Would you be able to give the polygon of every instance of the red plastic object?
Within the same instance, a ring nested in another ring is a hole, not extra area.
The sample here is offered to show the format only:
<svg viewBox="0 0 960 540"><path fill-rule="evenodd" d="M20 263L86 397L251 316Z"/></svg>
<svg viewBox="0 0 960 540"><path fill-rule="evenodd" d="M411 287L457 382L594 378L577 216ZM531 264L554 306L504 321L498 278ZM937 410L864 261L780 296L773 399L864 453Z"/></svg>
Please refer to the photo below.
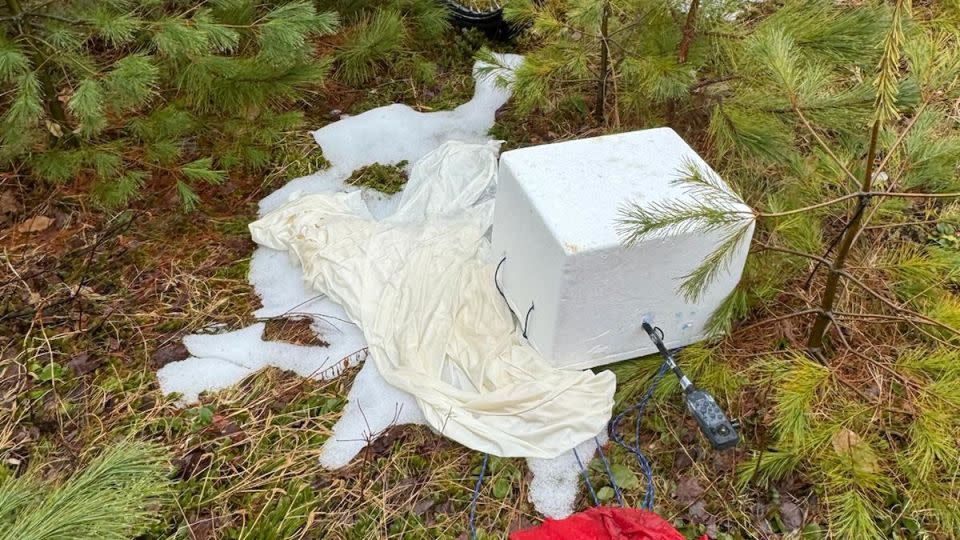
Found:
<svg viewBox="0 0 960 540"><path fill-rule="evenodd" d="M608 507L595 507L560 520L548 519L540 526L511 533L510 540L685 540L684 536L677 531L671 524L653 512L630 508ZM701 540L707 540L705 535Z"/></svg>

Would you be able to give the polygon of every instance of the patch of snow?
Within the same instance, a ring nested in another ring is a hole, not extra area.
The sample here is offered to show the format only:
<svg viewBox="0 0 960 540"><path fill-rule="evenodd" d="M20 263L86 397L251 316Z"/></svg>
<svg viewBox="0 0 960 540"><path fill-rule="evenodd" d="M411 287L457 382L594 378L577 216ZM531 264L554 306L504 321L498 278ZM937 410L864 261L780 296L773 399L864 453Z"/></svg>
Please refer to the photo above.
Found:
<svg viewBox="0 0 960 540"><path fill-rule="evenodd" d="M186 405L197 401L200 393L210 390L218 390L230 387L252 374L254 370L224 359L209 357L190 357L184 360L168 364L159 370L157 375L159 384L165 394L174 393L180 393L179 405Z"/></svg>
<svg viewBox="0 0 960 540"><path fill-rule="evenodd" d="M529 487L528 499L541 514L554 519L564 518L573 513L575 500L580 487L582 477L580 463L587 468L597 449L597 444L606 444L608 434L604 431L598 434L596 441L592 440L585 441L572 450L553 459L545 459L531 458L526 460L533 477ZM577 458L581 459L579 464Z"/></svg>
<svg viewBox="0 0 960 540"><path fill-rule="evenodd" d="M333 433L323 447L319 461L325 468L336 469L345 466L365 447L391 426L408 424L427 425L426 420L412 395L396 388L389 384L382 378L373 362L365 362L355 379L348 395L348 401L341 418L334 427Z"/></svg>
<svg viewBox="0 0 960 540"><path fill-rule="evenodd" d="M450 111L419 112L404 104L395 104L377 108L334 122L312 133L323 150L324 156L332 165L329 169L291 181L261 200L259 209L261 216L299 195L335 191L343 188L343 182L356 169L376 163L394 164L405 160L412 163L447 141L482 142L490 139L487 133L494 123L496 111L510 98L510 90L496 85L497 71L481 74L482 67L479 63L474 67L475 89L472 100ZM500 56L502 65L509 68L519 66L522 56L505 54Z"/></svg>
<svg viewBox="0 0 960 540"><path fill-rule="evenodd" d="M358 374L348 395L348 403L339 422L335 425L333 433L324 446L320 458L320 462L325 468L336 469L348 465L364 447L390 427L396 425L428 425L413 396L390 385L381 377L373 362L366 362ZM589 440L553 459L530 458L525 460L532 475L527 498L537 511L547 517L561 519L573 513L575 501L582 482L581 469L577 461L578 455L584 467L588 467L597 450L597 442L602 445L607 442L607 433L603 431L597 435L597 441Z"/></svg>
<svg viewBox="0 0 960 540"><path fill-rule="evenodd" d="M291 370L301 375L324 380L338 376L344 367L357 364L365 358L365 343L361 331L349 321L342 307L309 289L302 279L302 273L286 253L258 246L251 261L249 278L263 304L254 314L259 318L291 316L311 318L313 329L330 347L306 346L263 340L264 322L229 333L188 335L183 342L192 356L183 361L170 363L158 370L158 379L163 393L180 393L182 405L197 401L201 392L226 388L268 365ZM413 162L450 139L477 143L489 139L487 132L493 126L495 111L507 101L511 92L495 85L496 73L481 77L475 65L476 88L473 99L451 111L420 113L404 105L391 105L344 118L313 133L332 167L308 176L292 180L260 201L260 216L301 194L357 190L343 183L356 168L377 163ZM365 446L392 425L414 424L427 425L415 397L386 383L372 362L365 363L356 377L342 415L323 448L320 459L324 466L333 469L347 465ZM533 477L529 496L537 511L556 519L571 514L579 487L580 470L572 450L554 459L527 459ZM401 198L364 190L361 196L373 218L382 219L393 213ZM576 448L585 467L594 454L596 444L591 439ZM522 58L516 55L502 55L501 62L508 67L518 66Z"/></svg>
<svg viewBox="0 0 960 540"><path fill-rule="evenodd" d="M265 323L258 323L239 330L217 334L196 334L185 337L183 342L191 356L185 360L168 364L157 372L161 388L166 393L176 392L181 394L181 403L197 402L200 392L227 388L268 365L294 371L297 375L324 380L336 377L346 368L357 364L364 356L363 346L357 347L348 340L332 342L330 347L296 345L292 343L264 341L262 337L265 327Z"/></svg>

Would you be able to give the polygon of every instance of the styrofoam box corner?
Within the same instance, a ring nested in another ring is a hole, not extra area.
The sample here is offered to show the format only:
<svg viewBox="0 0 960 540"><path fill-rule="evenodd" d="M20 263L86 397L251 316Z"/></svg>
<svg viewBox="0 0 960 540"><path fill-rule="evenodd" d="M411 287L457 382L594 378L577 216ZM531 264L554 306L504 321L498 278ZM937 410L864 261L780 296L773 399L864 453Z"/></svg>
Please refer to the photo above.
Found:
<svg viewBox="0 0 960 540"><path fill-rule="evenodd" d="M496 261L506 257L498 276L505 297L522 324L529 310L527 337L551 364L578 370L654 353L654 346L639 326L645 317L663 330L668 348L684 346L702 339L708 318L739 281L749 246L749 236L741 243L728 265L695 303L687 302L678 291L682 278L702 263L725 237L725 230L656 236L627 247L616 229L623 205L632 201L644 205L667 200L681 200L692 196L675 182L687 162L716 175L683 139L667 127L511 150L501 155L491 250Z"/></svg>

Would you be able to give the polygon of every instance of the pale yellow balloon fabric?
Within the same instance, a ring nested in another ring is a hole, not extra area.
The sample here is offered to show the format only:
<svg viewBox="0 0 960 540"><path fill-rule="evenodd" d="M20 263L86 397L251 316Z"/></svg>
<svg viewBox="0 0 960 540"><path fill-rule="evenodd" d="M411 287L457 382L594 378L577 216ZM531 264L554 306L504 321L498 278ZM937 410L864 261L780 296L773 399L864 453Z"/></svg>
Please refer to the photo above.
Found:
<svg viewBox="0 0 960 540"><path fill-rule="evenodd" d="M496 181L498 143L471 144L449 141L415 163L396 214L379 222L370 215L359 192L309 195L292 201L249 225L254 241L271 249L286 250L299 262L309 285L340 303L365 335L371 358L386 381L415 396L432 428L472 449L506 457L553 458L602 431L611 414L616 379L611 372L567 371L554 368L526 343L494 283L494 266L485 258L490 245L484 236L493 221L492 189Z"/></svg>

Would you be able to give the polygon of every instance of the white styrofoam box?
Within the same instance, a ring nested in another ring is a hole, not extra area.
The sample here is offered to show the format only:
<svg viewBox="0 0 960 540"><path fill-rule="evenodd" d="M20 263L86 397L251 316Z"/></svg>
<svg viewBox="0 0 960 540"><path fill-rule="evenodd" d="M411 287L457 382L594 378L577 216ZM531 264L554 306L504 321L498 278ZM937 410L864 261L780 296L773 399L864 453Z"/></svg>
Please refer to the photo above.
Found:
<svg viewBox="0 0 960 540"><path fill-rule="evenodd" d="M691 193L674 183L690 161L706 173L716 174L672 129L660 128L506 151L501 157L492 238L494 262L506 257L497 277L511 308L523 324L531 304L533 308L526 328L529 341L555 366L582 369L656 352L653 344L640 326L644 318L663 330L667 347L679 347L703 339L706 321L740 279L754 225L729 262L696 303L688 303L679 291L682 278L698 267L730 232L723 230L651 236L627 248L618 232L618 220L626 202L645 204L669 200L690 200Z"/></svg>

